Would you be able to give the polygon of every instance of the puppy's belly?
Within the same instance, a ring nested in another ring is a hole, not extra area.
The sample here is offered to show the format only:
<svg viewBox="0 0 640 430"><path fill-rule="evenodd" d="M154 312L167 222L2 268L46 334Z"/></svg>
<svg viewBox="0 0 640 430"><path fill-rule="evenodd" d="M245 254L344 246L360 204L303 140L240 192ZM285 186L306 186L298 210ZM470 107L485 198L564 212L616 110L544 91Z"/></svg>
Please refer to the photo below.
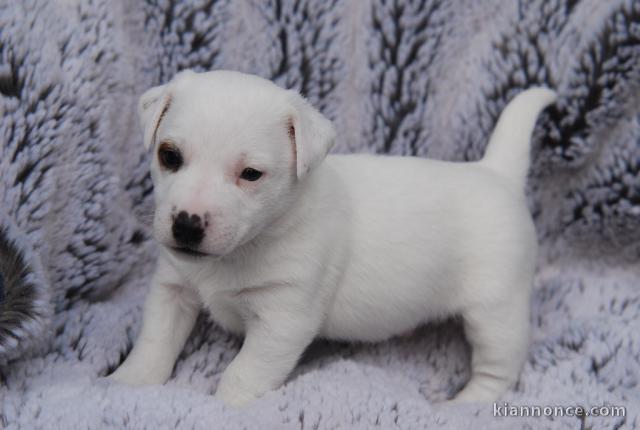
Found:
<svg viewBox="0 0 640 430"><path fill-rule="evenodd" d="M418 208L399 215L387 218L379 215L372 223L361 222L353 232L349 257L345 259L344 272L340 279L321 334L326 337L350 340L379 341L411 330L428 321L441 318L457 311L460 307L462 282L460 277L468 274L469 268L459 257L456 227L446 225L442 228L428 228L433 224L427 219L426 212Z"/></svg>
<svg viewBox="0 0 640 430"><path fill-rule="evenodd" d="M444 280L442 276L429 276L422 271L416 271L411 274L404 273L404 277L391 280L378 273L373 273L369 276L355 277L347 276L337 293L319 336L332 339L372 341L378 341L407 332L428 321L440 319L457 311L457 302L452 294L456 287L448 285L449 280Z"/></svg>

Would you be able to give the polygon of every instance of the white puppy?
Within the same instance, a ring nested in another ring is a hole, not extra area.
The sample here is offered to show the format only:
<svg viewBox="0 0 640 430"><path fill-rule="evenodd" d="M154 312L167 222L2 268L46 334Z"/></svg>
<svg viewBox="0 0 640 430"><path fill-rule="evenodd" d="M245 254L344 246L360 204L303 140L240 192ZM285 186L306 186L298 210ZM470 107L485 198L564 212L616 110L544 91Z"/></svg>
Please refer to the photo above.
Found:
<svg viewBox="0 0 640 430"><path fill-rule="evenodd" d="M130 355L111 378L131 385L165 383L203 305L209 309L212 318L225 329L245 336L242 348L221 378L215 395L228 404L243 404L282 385L313 338L376 341L406 332L430 320L456 315L463 317L466 334L473 349L471 379L455 400L492 402L515 381L527 353L530 292L537 248L535 233L523 190L529 163L529 139L538 113L556 98L550 89L530 89L516 97L503 113L481 162L453 163L416 158L361 155L327 155L335 140L334 126L299 95L258 77L226 71L198 74L186 70L165 85L150 89L140 100L140 114L144 129L144 144L153 149L152 173L156 204L154 230L162 249L145 306L141 333Z"/></svg>

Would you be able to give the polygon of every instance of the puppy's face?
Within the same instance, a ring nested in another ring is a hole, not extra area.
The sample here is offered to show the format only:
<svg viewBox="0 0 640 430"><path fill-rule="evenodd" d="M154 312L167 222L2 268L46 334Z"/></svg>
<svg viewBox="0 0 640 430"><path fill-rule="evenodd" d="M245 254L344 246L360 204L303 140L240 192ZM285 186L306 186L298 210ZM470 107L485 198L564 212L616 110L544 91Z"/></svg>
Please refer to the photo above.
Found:
<svg viewBox="0 0 640 430"><path fill-rule="evenodd" d="M145 131L145 143L153 151L151 171L155 187L156 209L154 219L154 230L159 243L181 258L218 257L231 253L238 247L252 240L286 212L295 198L298 185L323 158L332 146L335 134L332 125L297 94L281 89L270 82L254 76L222 71L199 74L183 72L167 85L153 88L143 95L140 102L140 113Z"/></svg>

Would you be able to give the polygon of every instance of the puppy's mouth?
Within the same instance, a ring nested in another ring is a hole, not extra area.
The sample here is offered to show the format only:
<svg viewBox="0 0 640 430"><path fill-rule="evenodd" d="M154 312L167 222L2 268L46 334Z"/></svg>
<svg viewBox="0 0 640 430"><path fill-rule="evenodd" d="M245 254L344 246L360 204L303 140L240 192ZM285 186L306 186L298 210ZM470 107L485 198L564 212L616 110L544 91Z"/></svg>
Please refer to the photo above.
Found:
<svg viewBox="0 0 640 430"><path fill-rule="evenodd" d="M209 256L209 254L205 253L186 247L174 246L170 246L169 249L178 254L191 257L198 258Z"/></svg>

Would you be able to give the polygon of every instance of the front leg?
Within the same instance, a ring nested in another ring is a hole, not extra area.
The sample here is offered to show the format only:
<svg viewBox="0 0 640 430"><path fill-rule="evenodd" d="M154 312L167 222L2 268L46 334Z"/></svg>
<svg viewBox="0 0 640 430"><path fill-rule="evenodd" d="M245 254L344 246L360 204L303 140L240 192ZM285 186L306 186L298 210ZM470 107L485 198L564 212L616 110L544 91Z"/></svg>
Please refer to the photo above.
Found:
<svg viewBox="0 0 640 430"><path fill-rule="evenodd" d="M245 339L240 351L224 372L219 383L215 396L228 405L241 406L271 390L275 389L282 385L295 366L300 356L313 339L317 331L317 324L306 315L288 315L283 308L282 313L276 313L259 316L247 321Z"/></svg>
<svg viewBox="0 0 640 430"><path fill-rule="evenodd" d="M162 384L166 382L171 375L175 362L185 343L194 325L200 306L195 292L174 283L170 276L163 276L163 272L157 270L144 306L142 327L141 332L130 354L117 370L109 376L110 379L130 385Z"/></svg>

